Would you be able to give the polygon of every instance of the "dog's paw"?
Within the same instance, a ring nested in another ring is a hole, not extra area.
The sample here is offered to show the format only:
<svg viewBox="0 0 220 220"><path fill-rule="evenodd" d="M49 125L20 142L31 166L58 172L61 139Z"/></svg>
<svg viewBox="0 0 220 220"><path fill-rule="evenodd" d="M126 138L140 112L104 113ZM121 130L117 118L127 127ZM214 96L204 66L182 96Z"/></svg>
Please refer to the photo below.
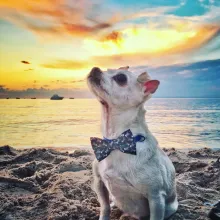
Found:
<svg viewBox="0 0 220 220"><path fill-rule="evenodd" d="M116 208L116 206L114 202L111 202L110 207L112 208Z"/></svg>

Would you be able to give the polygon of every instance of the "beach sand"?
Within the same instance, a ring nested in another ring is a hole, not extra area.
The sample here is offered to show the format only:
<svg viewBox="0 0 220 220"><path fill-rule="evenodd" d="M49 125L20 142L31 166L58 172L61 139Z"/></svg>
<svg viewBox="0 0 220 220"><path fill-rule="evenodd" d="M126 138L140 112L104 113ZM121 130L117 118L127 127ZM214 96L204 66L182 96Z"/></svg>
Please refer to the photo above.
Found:
<svg viewBox="0 0 220 220"><path fill-rule="evenodd" d="M62 220L83 219L93 220L98 219L99 211L99 203L95 194L91 188L92 179L91 162L94 158L92 152L88 150L76 150L72 153L59 152L52 149L35 149L17 150L8 146L0 147L0 220ZM205 202L214 203L220 199L220 150L215 151L206 148L197 150L186 150L164 149L173 162L176 169L176 173L179 208L176 214L169 219L171 220L203 220L208 219L207 214L210 208ZM125 219L131 220L132 218L122 216L121 211L113 207L111 218L112 220Z"/></svg>

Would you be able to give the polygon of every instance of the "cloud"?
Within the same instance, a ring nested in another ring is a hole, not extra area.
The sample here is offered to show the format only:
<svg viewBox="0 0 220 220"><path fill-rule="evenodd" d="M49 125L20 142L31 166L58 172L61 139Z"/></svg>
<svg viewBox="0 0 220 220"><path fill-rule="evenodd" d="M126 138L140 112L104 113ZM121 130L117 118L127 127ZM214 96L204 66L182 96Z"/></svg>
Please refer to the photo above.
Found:
<svg viewBox="0 0 220 220"><path fill-rule="evenodd" d="M208 82L218 83L219 80L220 82L220 74L219 76L220 68L220 59L216 59L218 60L211 60L203 61L192 63L185 63L173 65L156 67L150 66L141 66L133 67L132 70L139 73L141 72L148 71L150 75L159 79L161 79L172 82L173 81L182 83L181 82L184 80L189 80L189 81L193 80L197 82L203 82L210 83Z"/></svg>
<svg viewBox="0 0 220 220"><path fill-rule="evenodd" d="M86 25L73 24L65 23L64 26L65 28L70 34L80 36L88 36L103 29L105 29L111 27L111 25L107 23L102 23L95 25L91 27Z"/></svg>
<svg viewBox="0 0 220 220"><path fill-rule="evenodd" d="M112 32L104 37L101 41L92 39L86 39L84 42L84 47L89 53L93 55L86 60L56 60L40 65L46 68L63 69L86 69L91 68L95 65L99 66L102 68L111 68L125 65L126 66L142 65L161 66L187 62L189 62L192 55L197 52L199 48L218 38L220 35L220 26L216 25L208 25L200 26L195 29L188 28L186 23L184 28L182 25L182 31L173 29L157 30L148 30L144 28L129 28L122 31ZM206 59L208 55L204 54L202 58ZM220 52L218 47L216 50Z"/></svg>
<svg viewBox="0 0 220 220"><path fill-rule="evenodd" d="M213 90L219 92L220 92L220 86L211 86L211 90Z"/></svg>
<svg viewBox="0 0 220 220"><path fill-rule="evenodd" d="M28 61L23 60L22 62L21 60L21 63L26 64L30 64L30 62Z"/></svg>
<svg viewBox="0 0 220 220"><path fill-rule="evenodd" d="M45 68L56 69L83 69L88 67L89 66L87 62L85 61L80 61L64 60L55 60L55 61L47 63L41 64L41 66Z"/></svg>
<svg viewBox="0 0 220 220"><path fill-rule="evenodd" d="M74 80L70 82L73 83L85 82L85 79L81 79L83 80Z"/></svg>
<svg viewBox="0 0 220 220"><path fill-rule="evenodd" d="M171 12L182 6L153 6L149 7L146 6L142 9L128 8L124 7L122 11L121 4L114 5L106 4L98 0L91 1L89 0L84 0L80 1L76 0L69 1L65 0L58 0L50 1L52 0L30 1L27 5L25 0L20 0L15 3L14 0L9 0L5 1L0 1L0 7L1 17L35 33L41 35L50 35L55 37L59 36L64 37L65 34L77 37L91 37L91 38L111 40L117 39L116 44L120 38L120 31L124 29L129 24L129 28L138 25L138 19L148 18L149 19L145 23L145 28L149 28L149 26L161 24L162 28L166 26L164 21L167 19L171 20L179 18L178 16L171 16ZM211 12L203 16L206 19L211 16L218 16L215 12L214 6Z"/></svg>
<svg viewBox="0 0 220 220"><path fill-rule="evenodd" d="M148 7L141 10L131 15L130 18L128 15L127 19L132 19L148 17L157 17L168 13L173 11L179 7L177 6L161 6L155 7L156 6L152 7Z"/></svg>
<svg viewBox="0 0 220 220"><path fill-rule="evenodd" d="M111 41L116 43L117 44L121 44L119 43L123 40L123 36L122 32L116 31L112 31L111 33L107 34L107 35L102 37L101 40L101 41L105 42L106 41Z"/></svg>
<svg viewBox="0 0 220 220"><path fill-rule="evenodd" d="M5 85L0 85L0 93L3 93L7 91L7 88L6 90Z"/></svg>
<svg viewBox="0 0 220 220"><path fill-rule="evenodd" d="M218 37L220 34L220 26L208 25L201 27L197 27L199 29L178 31L170 29L161 31L155 30L148 30L144 28L138 28L140 29L133 28L118 32L112 32L100 41L96 40L88 39L84 41L84 47L89 53L94 55L85 60L81 61L77 60L55 60L41 65L41 67L59 69L86 69L91 68L96 65L102 68L106 68L122 66L146 65L157 66L169 65L179 63L188 62L191 55L204 45ZM148 42L145 44L142 42Z"/></svg>
<svg viewBox="0 0 220 220"><path fill-rule="evenodd" d="M45 36L46 35L59 36L69 35L77 37L90 37L94 38L99 37L99 33L102 35L107 35L111 33L115 25L125 22L146 17L155 17L169 12L175 9L177 7L169 6L156 7L154 6L145 8L141 10L125 8L122 9L120 4L112 5L114 4L108 4L99 0L80 0L82 1L74 0L69 1L67 0L58 0L50 1L52 0L31 1L27 4L25 0L20 0L15 3L14 0L9 0L5 1L0 1L0 7L1 17L22 27L31 31L36 34Z"/></svg>
<svg viewBox="0 0 220 220"><path fill-rule="evenodd" d="M94 64L103 67L110 67L135 64L138 65L144 64L157 65L173 64L187 61L195 52L217 38L220 32L219 17L219 7L214 6L210 6L203 15L185 16L178 16L174 14L175 10L181 7L186 1L179 1L180 5L170 6L163 6L157 7L148 5L138 9L134 7L123 7L119 4L114 5L106 4L99 0L84 0L80 1L76 0L53 0L31 1L27 4L25 0L20 0L16 2L12 0L0 1L0 13L2 18L10 21L26 29L31 31L38 36L49 36L53 38L59 37L64 40L67 35L71 41L73 37L82 39L77 49L82 50L82 53L87 60L65 60L65 53L63 60L54 60L43 63L41 67L53 69L83 69L92 67ZM215 49L219 52L219 46Z"/></svg>
<svg viewBox="0 0 220 220"><path fill-rule="evenodd" d="M160 80L161 84L159 89L155 96L156 97L220 97L219 89L220 81L220 59L216 60L209 60L200 62L190 63L185 63L173 65L159 66L148 66L144 65L140 66L134 66L130 68L131 72L140 73L147 71L152 78ZM87 82L83 79L72 79L59 79L53 80L41 87L41 82L37 80L37 84L33 88L29 88L21 90L13 90L7 89L5 85L0 85L0 98L13 97L26 97L49 98L56 93L62 96L67 97L76 97L80 98L91 97L91 93L86 89L84 83ZM53 88L54 85L58 88Z"/></svg>
<svg viewBox="0 0 220 220"><path fill-rule="evenodd" d="M87 97L91 97L91 95L87 90L83 89L78 89L74 88L70 89L64 88L52 89L48 89L48 88L46 84L45 86L46 88L42 87L38 88L29 88L21 90L9 90L1 89L1 85L0 88L0 98L7 98L5 97L13 98L17 97L26 98L36 97L37 98L45 98L49 99L53 94L58 94L65 97L65 98L72 97L82 98Z"/></svg>
<svg viewBox="0 0 220 220"><path fill-rule="evenodd" d="M181 77L188 78L192 78L194 73L192 72L194 71L188 70L183 70L176 73L183 76Z"/></svg>
<svg viewBox="0 0 220 220"><path fill-rule="evenodd" d="M80 1L74 0L70 1L62 0L54 0L30 1L27 5L26 1L22 0L16 3L11 0L6 1L0 1L0 7L1 17L38 34L45 34L58 35L69 34L75 36L89 36L93 34L102 30L110 28L112 26L111 21L113 17L110 13L106 13L100 16L96 8L101 8L100 4L96 0L94 1L84 0Z"/></svg>
<svg viewBox="0 0 220 220"><path fill-rule="evenodd" d="M55 69L71 69L71 70L92 68L95 65L105 68L116 67L126 65L132 66L135 65L148 65L161 66L185 62L189 62L190 56L200 48L219 37L220 31L220 26L216 25L207 24L203 26L199 26L191 29L191 24L181 23L181 30L177 30L172 28L161 30L154 29L152 31L145 28L128 28L121 31L114 31L97 40L93 39L85 39L83 46L88 53L92 55L85 60L52 60L42 64L41 67ZM172 27L176 25L176 23L172 23ZM202 59L206 59L206 55L204 55ZM180 28L180 23L178 23L178 28ZM219 51L219 48L215 49Z"/></svg>
<svg viewBox="0 0 220 220"><path fill-rule="evenodd" d="M169 52L175 53L178 52L185 52L193 50L201 47L206 44L211 40L216 37L220 36L220 26L212 25L205 25L196 30L195 35L187 39L183 42L173 47Z"/></svg>
<svg viewBox="0 0 220 220"><path fill-rule="evenodd" d="M220 94L218 90L213 88L219 88L220 82L220 74L219 76L220 68L220 59L216 60L210 60L192 63L185 63L173 65L156 67L148 66L139 66L131 68L133 72L139 73L143 73L141 72L147 71L152 78L157 79L161 81L160 87L158 91L155 95L155 97L220 97Z"/></svg>
<svg viewBox="0 0 220 220"><path fill-rule="evenodd" d="M220 26L216 25L207 25L196 27L192 29L187 27L183 27L182 31L171 28L160 30L154 29L152 30L144 28L129 28L106 36L102 41L91 39L86 39L84 42L84 48L94 56L89 58L90 63L95 63L103 67L107 67L125 65L132 65L133 62L137 65L145 64L156 65L172 64L180 62L184 62L184 59L193 52L197 50L219 36L220 32ZM181 24L183 25L187 26L187 24Z"/></svg>

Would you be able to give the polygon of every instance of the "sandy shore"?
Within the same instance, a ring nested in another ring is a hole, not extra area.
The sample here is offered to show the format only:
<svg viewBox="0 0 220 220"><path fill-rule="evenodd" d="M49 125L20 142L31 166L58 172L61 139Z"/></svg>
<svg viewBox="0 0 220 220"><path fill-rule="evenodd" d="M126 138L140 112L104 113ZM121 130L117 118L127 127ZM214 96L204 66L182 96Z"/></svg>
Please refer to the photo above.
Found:
<svg viewBox="0 0 220 220"><path fill-rule="evenodd" d="M92 176L91 167L91 162L95 156L88 150L77 150L72 153L63 153L50 149L39 149L17 150L8 146L0 147L0 220L62 220L83 219L93 220L98 219L99 209L99 204L95 194L91 189ZM169 220L203 220L208 219L207 214L210 208L205 202L213 203L220 199L220 150L214 151L210 149L191 150L187 151L171 149L168 150L164 149L173 162L176 169L177 187L179 203L179 207L178 212ZM112 211L112 220L125 219L131 219L133 218L123 217L121 212L116 207Z"/></svg>

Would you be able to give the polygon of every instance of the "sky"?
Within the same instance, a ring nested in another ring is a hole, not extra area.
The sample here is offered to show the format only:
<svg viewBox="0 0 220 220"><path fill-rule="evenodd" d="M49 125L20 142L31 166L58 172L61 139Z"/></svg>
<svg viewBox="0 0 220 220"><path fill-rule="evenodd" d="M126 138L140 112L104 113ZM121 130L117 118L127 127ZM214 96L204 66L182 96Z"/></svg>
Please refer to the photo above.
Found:
<svg viewBox="0 0 220 220"><path fill-rule="evenodd" d="M70 97L91 97L86 85L85 78L93 66L97 66L104 70L108 68L117 68L128 65L132 71L139 73L146 71L154 78L161 81L160 87L154 97L220 97L220 0L141 0L137 1L133 0L31 0L0 0L0 97L33 97L46 98L55 93Z"/></svg>

